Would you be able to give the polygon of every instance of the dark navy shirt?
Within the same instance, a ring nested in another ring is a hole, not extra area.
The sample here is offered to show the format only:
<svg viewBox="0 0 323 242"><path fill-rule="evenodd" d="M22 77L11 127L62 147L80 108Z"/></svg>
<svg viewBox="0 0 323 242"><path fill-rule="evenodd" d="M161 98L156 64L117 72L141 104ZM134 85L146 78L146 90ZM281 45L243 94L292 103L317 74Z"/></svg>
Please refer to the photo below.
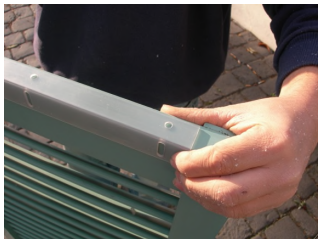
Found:
<svg viewBox="0 0 323 242"><path fill-rule="evenodd" d="M40 5L37 11L34 46L36 54L46 70L125 98L158 109L165 103L170 104L175 104L188 101L206 92L223 71L228 45L231 5ZM278 71L277 90L279 91L283 79L292 71L304 65L317 65L317 5L264 5L265 9L272 20L271 28L276 38L278 47L275 54L274 65Z"/></svg>

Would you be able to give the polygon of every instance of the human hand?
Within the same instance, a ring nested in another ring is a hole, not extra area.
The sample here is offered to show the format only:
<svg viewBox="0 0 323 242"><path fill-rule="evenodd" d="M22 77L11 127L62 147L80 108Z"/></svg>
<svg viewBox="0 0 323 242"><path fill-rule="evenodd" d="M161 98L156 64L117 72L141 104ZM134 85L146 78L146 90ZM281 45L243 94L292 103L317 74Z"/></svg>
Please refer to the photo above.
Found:
<svg viewBox="0 0 323 242"><path fill-rule="evenodd" d="M313 67L306 68L304 67L293 73L285 80L280 97L273 97L236 105L212 109L176 108L164 105L161 111L198 124L211 123L234 132L236 136L225 139L213 145L196 150L179 152L172 157L171 164L176 170L175 186L209 210L227 217L237 218L251 216L266 210L277 207L294 195L308 161L310 155L316 146L318 137L317 116L317 68Z"/></svg>

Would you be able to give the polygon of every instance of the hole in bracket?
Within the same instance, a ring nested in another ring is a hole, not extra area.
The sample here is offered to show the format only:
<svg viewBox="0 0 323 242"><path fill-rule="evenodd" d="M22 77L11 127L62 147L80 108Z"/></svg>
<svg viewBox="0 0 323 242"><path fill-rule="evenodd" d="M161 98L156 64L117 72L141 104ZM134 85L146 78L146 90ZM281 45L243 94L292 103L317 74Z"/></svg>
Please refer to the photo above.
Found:
<svg viewBox="0 0 323 242"><path fill-rule="evenodd" d="M164 128L171 129L173 127L173 123L171 122L165 122L164 126L166 127Z"/></svg>
<svg viewBox="0 0 323 242"><path fill-rule="evenodd" d="M24 93L25 98L28 105L28 106L33 107L33 106L30 95L29 94L27 90L25 90Z"/></svg>
<svg viewBox="0 0 323 242"><path fill-rule="evenodd" d="M165 152L165 144L161 142L158 142L157 147L157 154L159 157L163 157Z"/></svg>

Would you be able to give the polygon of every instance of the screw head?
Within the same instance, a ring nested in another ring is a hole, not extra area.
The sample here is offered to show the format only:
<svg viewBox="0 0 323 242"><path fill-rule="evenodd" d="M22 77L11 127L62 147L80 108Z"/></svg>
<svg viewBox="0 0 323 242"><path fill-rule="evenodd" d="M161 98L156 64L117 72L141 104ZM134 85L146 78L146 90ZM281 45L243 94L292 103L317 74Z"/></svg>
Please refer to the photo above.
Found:
<svg viewBox="0 0 323 242"><path fill-rule="evenodd" d="M38 78L37 74L33 74L30 76L31 77L29 78L33 80Z"/></svg>

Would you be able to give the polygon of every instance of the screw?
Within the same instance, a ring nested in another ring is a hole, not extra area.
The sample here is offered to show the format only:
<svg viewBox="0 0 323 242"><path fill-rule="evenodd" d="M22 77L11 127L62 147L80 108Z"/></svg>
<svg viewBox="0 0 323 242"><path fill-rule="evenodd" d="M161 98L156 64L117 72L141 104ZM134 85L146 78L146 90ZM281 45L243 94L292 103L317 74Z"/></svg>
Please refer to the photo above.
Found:
<svg viewBox="0 0 323 242"><path fill-rule="evenodd" d="M30 77L30 79L34 80L38 78L37 74L32 74Z"/></svg>

